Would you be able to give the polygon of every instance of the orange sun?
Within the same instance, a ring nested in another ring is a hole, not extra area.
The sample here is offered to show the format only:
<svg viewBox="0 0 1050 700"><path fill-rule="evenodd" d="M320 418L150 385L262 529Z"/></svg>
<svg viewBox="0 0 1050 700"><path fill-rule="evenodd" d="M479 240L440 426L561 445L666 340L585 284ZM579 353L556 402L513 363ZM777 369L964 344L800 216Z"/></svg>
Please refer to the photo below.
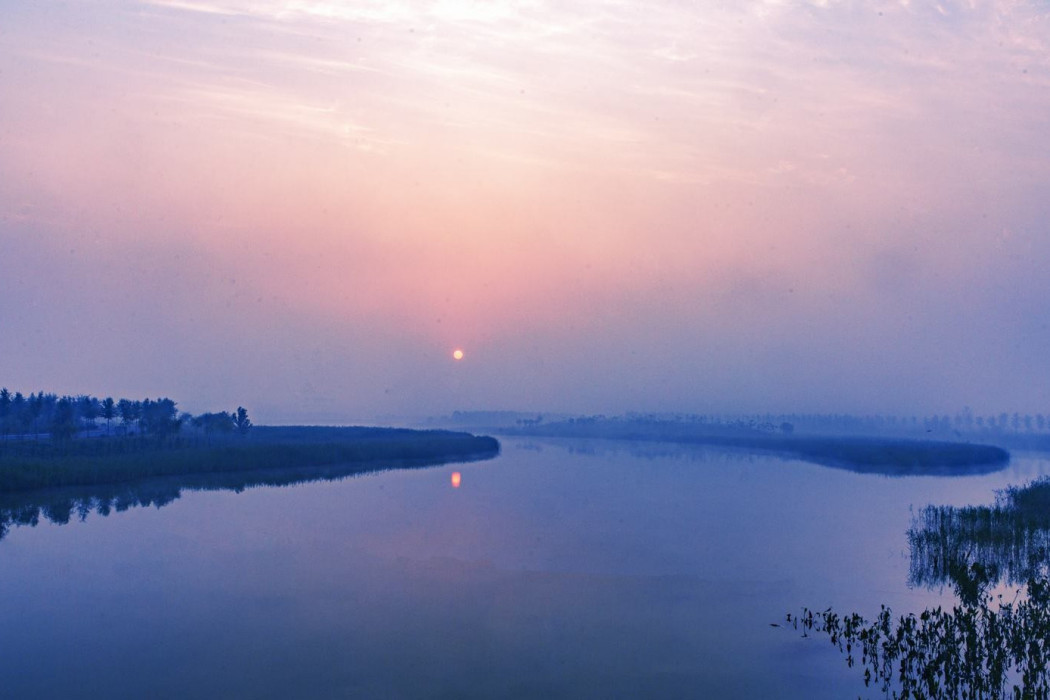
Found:
<svg viewBox="0 0 1050 700"><path fill-rule="evenodd" d="M460 349L455 349L452 354L452 356L456 361L464 359L464 352Z"/></svg>

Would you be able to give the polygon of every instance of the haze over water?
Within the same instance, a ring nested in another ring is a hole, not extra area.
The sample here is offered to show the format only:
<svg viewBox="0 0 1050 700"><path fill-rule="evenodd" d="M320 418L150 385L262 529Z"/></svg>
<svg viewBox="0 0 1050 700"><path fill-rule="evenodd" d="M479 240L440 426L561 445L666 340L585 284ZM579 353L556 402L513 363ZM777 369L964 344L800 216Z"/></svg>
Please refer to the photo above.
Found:
<svg viewBox="0 0 1050 700"><path fill-rule="evenodd" d="M245 404L258 422L345 422L384 414L417 415L478 408L569 411L839 411L896 413L1046 411L1049 221L1050 26L1045 4L1034 2L750 2L711 4L608 2L295 2L275 0L41 0L0 5L0 346L4 383L14 389L129 396L170 395L190 412Z"/></svg>

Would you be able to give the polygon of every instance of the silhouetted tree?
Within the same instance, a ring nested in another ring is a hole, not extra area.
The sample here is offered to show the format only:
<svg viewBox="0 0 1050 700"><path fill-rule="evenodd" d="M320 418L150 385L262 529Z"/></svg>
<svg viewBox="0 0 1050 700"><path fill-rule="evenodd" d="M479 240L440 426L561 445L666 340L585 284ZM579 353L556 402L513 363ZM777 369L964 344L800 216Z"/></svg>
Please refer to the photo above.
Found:
<svg viewBox="0 0 1050 700"><path fill-rule="evenodd" d="M178 431L181 425L177 417L176 403L172 400L167 398L159 398L154 401L147 399L142 402L142 408L140 420L140 424L144 432L153 436L160 440L173 435Z"/></svg>
<svg viewBox="0 0 1050 700"><path fill-rule="evenodd" d="M130 427L141 415L141 406L140 402L124 399L120 399L117 405L121 418L124 429L124 434L127 435Z"/></svg>
<svg viewBox="0 0 1050 700"><path fill-rule="evenodd" d="M5 387L0 390L0 431L2 431L5 441L9 431L9 427L12 405L12 397L8 389Z"/></svg>
<svg viewBox="0 0 1050 700"><path fill-rule="evenodd" d="M90 430L96 427L95 422L100 412L100 405L98 399L91 396L83 395L76 398L76 410L79 415L80 419L84 421L86 429Z"/></svg>
<svg viewBox="0 0 1050 700"><path fill-rule="evenodd" d="M108 397L101 402L101 415L106 420L107 430L107 435L110 435L110 427L112 419L116 416L116 405L112 397Z"/></svg>
<svg viewBox="0 0 1050 700"><path fill-rule="evenodd" d="M56 402L56 405L51 417L50 432L53 440L64 441L71 439L76 433L76 417L74 400L68 397L64 397Z"/></svg>
<svg viewBox="0 0 1050 700"><path fill-rule="evenodd" d="M245 435L252 426L252 422L248 417L247 410L243 407L239 406L236 411L234 418L234 422L239 433Z"/></svg>
<svg viewBox="0 0 1050 700"><path fill-rule="evenodd" d="M27 402L21 392L16 392L12 400L11 417L14 428L21 428L25 420L24 416L26 412Z"/></svg>
<svg viewBox="0 0 1050 700"><path fill-rule="evenodd" d="M234 416L227 412L223 411L216 413L205 413L198 416L193 419L193 425L198 428L203 430L206 434L221 433L230 433L236 428Z"/></svg>
<svg viewBox="0 0 1050 700"><path fill-rule="evenodd" d="M38 432L37 425L44 408L44 396L42 391L35 394L31 393L26 402L26 408L24 412L23 424L27 432L31 430L35 439Z"/></svg>

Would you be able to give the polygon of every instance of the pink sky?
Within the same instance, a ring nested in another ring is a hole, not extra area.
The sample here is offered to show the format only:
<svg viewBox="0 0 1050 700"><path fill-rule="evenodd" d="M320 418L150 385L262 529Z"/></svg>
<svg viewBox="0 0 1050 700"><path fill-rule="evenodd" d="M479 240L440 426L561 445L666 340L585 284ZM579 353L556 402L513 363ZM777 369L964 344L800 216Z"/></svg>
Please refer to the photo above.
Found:
<svg viewBox="0 0 1050 700"><path fill-rule="evenodd" d="M1050 188L1050 10L1037 2L742 2L715 9L708 4L615 2L325 2L262 0L103 0L73 4L41 0L0 9L0 382L14 389L137 396L168 394L192 412L244 403L264 422L342 421L477 408L575 411L957 411L1047 411L1050 376Z"/></svg>

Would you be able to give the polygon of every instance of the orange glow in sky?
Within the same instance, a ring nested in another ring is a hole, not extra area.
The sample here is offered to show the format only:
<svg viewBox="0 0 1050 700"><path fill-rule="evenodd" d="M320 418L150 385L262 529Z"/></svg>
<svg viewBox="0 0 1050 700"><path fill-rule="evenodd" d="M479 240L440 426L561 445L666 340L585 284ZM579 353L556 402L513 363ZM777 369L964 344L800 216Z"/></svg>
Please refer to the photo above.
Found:
<svg viewBox="0 0 1050 700"><path fill-rule="evenodd" d="M457 471L451 474L451 483L453 488L459 488L461 483L461 473Z"/></svg>
<svg viewBox="0 0 1050 700"><path fill-rule="evenodd" d="M464 357L464 353L461 349L457 349L453 351L452 355L455 360L462 360Z"/></svg>

